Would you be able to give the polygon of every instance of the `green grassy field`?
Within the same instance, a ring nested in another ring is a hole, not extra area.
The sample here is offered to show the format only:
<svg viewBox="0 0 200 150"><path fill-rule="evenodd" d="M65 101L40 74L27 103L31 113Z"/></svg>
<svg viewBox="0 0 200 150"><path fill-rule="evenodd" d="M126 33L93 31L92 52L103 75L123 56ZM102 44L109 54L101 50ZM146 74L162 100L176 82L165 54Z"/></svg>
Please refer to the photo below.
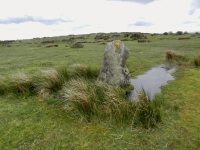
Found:
<svg viewBox="0 0 200 150"><path fill-rule="evenodd" d="M38 82L44 82L39 79L43 71L51 69L66 68L71 68L76 64L80 64L94 68L98 71L101 67L104 50L106 45L101 43L107 43L107 41L95 42L94 35L90 35L87 39L76 40L79 41L85 41L83 48L74 48L66 47L66 42L60 41L69 37L56 37L16 41L10 44L10 47L0 45L0 121L0 149L82 149L165 149L199 149L200 145L200 114L200 72L199 67L195 67L193 59L200 55L200 47L199 43L200 39L198 35L183 35L191 38L187 40L178 40L178 35L157 35L153 36L146 34L147 38L152 41L148 43L138 43L137 40L131 41L124 41L124 43L130 50L130 55L127 64L133 78L144 73L156 65L167 64L165 57L167 50L172 50L184 56L185 60L170 63L177 66L177 72L173 73L177 80L172 81L166 86L162 87L162 94L156 96L154 102L159 102L159 109L163 120L157 124L156 127L144 128L140 125L131 125L129 120L121 123L114 122L102 114L102 119L95 118L90 121L86 121L83 115L72 107L66 100L60 99L58 95L63 92L63 87L70 89L71 85L58 85L58 89L54 90L47 99L38 94L23 93L7 92L1 92L2 87L6 87L4 81L8 82L16 78L12 78L17 74L22 73L34 78ZM92 76L89 71L86 78L91 78L92 83L88 83L84 85L91 86L97 89L100 88L95 84L96 74ZM58 47L45 48L47 44L40 44L46 40L54 40ZM70 77L77 76L75 79L83 77L72 73ZM91 88L88 92L94 91ZM122 34L119 38L123 39ZM116 119L115 115L111 116Z"/></svg>

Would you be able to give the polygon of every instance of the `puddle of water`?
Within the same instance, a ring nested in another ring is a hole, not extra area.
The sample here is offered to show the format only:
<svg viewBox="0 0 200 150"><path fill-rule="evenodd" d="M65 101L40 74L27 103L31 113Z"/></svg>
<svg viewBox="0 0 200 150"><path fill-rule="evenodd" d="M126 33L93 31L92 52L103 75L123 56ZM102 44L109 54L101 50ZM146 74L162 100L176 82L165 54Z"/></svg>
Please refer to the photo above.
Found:
<svg viewBox="0 0 200 150"><path fill-rule="evenodd" d="M155 67L150 70L144 74L143 75L139 75L136 79L131 79L131 84L135 85L134 86L134 90L130 91L129 99L132 100L137 100L138 98L138 91L142 91L143 88L145 91L151 99L154 99L155 95L161 93L161 86L162 86L166 85L168 81L176 79L172 76L172 73L177 69L174 67L166 67L165 65L161 65L156 67Z"/></svg>

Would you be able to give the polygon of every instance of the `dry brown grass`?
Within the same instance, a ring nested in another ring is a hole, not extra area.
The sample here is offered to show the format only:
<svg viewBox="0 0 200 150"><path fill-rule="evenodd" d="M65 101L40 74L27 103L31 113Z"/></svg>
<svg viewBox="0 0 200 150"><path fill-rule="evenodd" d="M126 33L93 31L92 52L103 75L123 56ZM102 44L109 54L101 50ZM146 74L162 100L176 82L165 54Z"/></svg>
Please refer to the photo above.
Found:
<svg viewBox="0 0 200 150"><path fill-rule="evenodd" d="M116 121L118 120L119 122L130 121L133 115L134 111L133 112L134 106L133 108L134 103L131 102L126 100L126 92L122 89L119 87L114 87L105 83L99 82L93 82L82 79L74 79L69 82L66 83L63 90L63 94L65 98L65 99L70 101L74 104L74 108L79 112L80 116L88 121L91 121L91 118L94 117L102 121L108 119L112 121Z"/></svg>
<svg viewBox="0 0 200 150"><path fill-rule="evenodd" d="M194 65L198 67L200 66L200 56L199 56L195 58L194 59Z"/></svg>
<svg viewBox="0 0 200 150"><path fill-rule="evenodd" d="M58 73L58 71L54 69L49 69L51 70L46 70L42 71L42 74L43 78L41 82L40 83L39 90L38 90L39 92L39 96L40 94L43 98L47 98L48 97L53 93L59 90L60 89L61 89L63 82L62 76Z"/></svg>
<svg viewBox="0 0 200 150"><path fill-rule="evenodd" d="M178 40L186 40L190 39L190 37L179 37Z"/></svg>
<svg viewBox="0 0 200 150"><path fill-rule="evenodd" d="M178 62L179 61L183 60L184 58L184 56L175 52L176 51L171 50L167 50L166 53L166 60L170 61L174 61L173 60Z"/></svg>
<svg viewBox="0 0 200 150"><path fill-rule="evenodd" d="M138 39L138 43L145 43L152 42L150 40L146 39Z"/></svg>
<svg viewBox="0 0 200 150"><path fill-rule="evenodd" d="M31 87L32 82L32 78L26 74L24 73L18 73L14 75L12 75L11 79L11 83L14 89L13 88L14 92L20 93L24 93L29 90L30 85Z"/></svg>
<svg viewBox="0 0 200 150"><path fill-rule="evenodd" d="M0 77L0 94L5 94L6 90L8 86L6 82L6 78L1 76Z"/></svg>
<svg viewBox="0 0 200 150"><path fill-rule="evenodd" d="M159 108L152 103L148 98L144 91L141 95L138 102L130 101L126 99L126 91L119 87L109 85L105 83L101 82L95 82L87 81L83 79L74 79L66 83L63 89L62 94L65 99L73 104L73 109L71 110L76 110L79 114L80 118L86 120L87 122L96 121L107 121L115 123L134 125L138 125L147 128L155 127L157 123L161 121L161 117L160 115Z"/></svg>

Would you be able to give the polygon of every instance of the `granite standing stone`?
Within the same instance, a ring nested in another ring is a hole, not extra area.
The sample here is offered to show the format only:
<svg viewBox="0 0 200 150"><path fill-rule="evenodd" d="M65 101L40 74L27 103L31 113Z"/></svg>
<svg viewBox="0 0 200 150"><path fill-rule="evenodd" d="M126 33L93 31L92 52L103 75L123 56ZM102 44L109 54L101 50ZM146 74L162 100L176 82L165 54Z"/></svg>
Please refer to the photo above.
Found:
<svg viewBox="0 0 200 150"><path fill-rule="evenodd" d="M98 80L104 82L111 84L118 85L122 87L130 84L130 73L126 65L126 62L129 56L129 50L128 48L124 46L123 42L119 40L114 40L116 41L110 42L108 43L105 49L105 51L103 57L103 63L102 67L100 71L100 76L99 74Z"/></svg>

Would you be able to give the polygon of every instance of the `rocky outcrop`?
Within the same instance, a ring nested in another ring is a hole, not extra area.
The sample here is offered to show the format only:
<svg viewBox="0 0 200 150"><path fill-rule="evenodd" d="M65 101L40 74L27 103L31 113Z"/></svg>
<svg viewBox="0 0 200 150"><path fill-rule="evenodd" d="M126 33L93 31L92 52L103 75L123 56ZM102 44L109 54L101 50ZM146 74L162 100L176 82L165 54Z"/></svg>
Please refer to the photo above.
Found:
<svg viewBox="0 0 200 150"><path fill-rule="evenodd" d="M124 45L122 41L116 40L117 41L109 42L106 47L103 58L103 63L102 67L100 71L100 74L98 78L99 81L106 82L111 84L118 85L122 87L130 84L130 73L126 65L126 62L129 56L129 49L126 47Z"/></svg>

